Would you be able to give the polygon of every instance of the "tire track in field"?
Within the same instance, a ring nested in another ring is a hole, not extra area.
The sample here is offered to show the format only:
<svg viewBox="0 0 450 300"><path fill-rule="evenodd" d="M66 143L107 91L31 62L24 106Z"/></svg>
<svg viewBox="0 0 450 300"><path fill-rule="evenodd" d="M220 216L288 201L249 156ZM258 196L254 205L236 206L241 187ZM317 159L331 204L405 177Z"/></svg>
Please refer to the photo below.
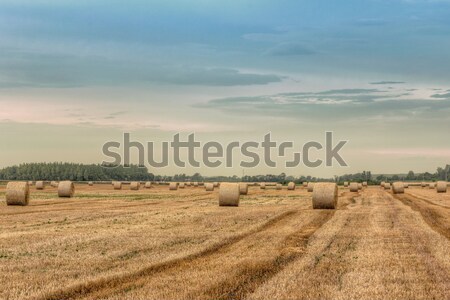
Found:
<svg viewBox="0 0 450 300"><path fill-rule="evenodd" d="M248 232L229 238L221 242L211 246L202 251L189 255L164 262L151 265L134 272L122 275L118 275L107 278L103 278L84 283L79 284L44 294L32 299L39 300L77 299L91 294L114 289L121 289L133 284L137 280L161 273L176 267L181 264L188 264L194 261L211 255L220 251L222 251L236 243L252 235L265 230L273 226L297 212L298 211L292 210L283 213L271 219L257 228Z"/></svg>
<svg viewBox="0 0 450 300"><path fill-rule="evenodd" d="M187 297L189 299L214 299L218 300L237 299L243 299L285 268L289 264L302 257L306 250L309 239L314 233L334 215L335 210L323 210L315 217L298 231L288 235L284 240L278 251L278 255L269 260L253 263L249 262L241 264L238 271L232 276L214 286L210 287L199 296L198 291Z"/></svg>
<svg viewBox="0 0 450 300"><path fill-rule="evenodd" d="M445 207L438 205L429 202L413 196L409 194L396 194L392 196L414 210L419 212L423 218L426 223L434 230L438 232L444 236L448 239L450 239L450 226L448 222L450 218L450 214L449 210Z"/></svg>

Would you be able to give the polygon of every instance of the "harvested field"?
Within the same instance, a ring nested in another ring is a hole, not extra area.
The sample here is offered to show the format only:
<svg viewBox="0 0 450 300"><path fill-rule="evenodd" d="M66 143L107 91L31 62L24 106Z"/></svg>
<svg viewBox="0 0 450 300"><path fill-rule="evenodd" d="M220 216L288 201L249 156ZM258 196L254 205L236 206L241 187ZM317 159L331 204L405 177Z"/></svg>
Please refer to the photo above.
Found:
<svg viewBox="0 0 450 300"><path fill-rule="evenodd" d="M171 191L165 186L154 185L151 189L131 190L129 185L124 185L122 190L114 190L111 185L96 184L92 187L79 184L74 198L58 198L57 189L49 186L44 191L31 187L30 205L25 207L7 206L4 200L5 186L0 187L0 244L1 280L0 299L366 299L448 299L450 289L449 194L438 194L432 190L411 187L398 196L378 187L370 187L354 194L340 187L338 206L335 210L312 209L311 194L302 188L292 191L249 187L248 195L241 195L239 207L219 207L218 202L218 188L211 192L192 187Z"/></svg>

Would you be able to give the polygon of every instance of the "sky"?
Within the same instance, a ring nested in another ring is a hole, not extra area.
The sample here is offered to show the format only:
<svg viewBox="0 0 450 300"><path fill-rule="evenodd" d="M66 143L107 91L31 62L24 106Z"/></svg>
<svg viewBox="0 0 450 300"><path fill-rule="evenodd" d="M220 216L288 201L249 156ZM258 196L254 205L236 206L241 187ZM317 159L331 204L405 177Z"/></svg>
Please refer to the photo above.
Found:
<svg viewBox="0 0 450 300"><path fill-rule="evenodd" d="M276 169L263 165L251 169L233 168L179 168L173 165L149 171L164 175L199 172L204 175L276 174L330 176L369 170L375 173L403 173L410 170L432 172L450 162L450 0L326 0L304 1L300 0L158 1L90 1L0 0L0 167L29 162L67 161L85 163L98 163L106 159L101 150L106 141L121 141L124 132L129 132L135 141L171 141L174 134L179 133L185 138L192 132L201 142L260 141L269 132L276 141L291 141L300 146L309 141L324 141L326 131L333 131L335 139L348 141L341 153L349 166L285 169L281 163Z"/></svg>

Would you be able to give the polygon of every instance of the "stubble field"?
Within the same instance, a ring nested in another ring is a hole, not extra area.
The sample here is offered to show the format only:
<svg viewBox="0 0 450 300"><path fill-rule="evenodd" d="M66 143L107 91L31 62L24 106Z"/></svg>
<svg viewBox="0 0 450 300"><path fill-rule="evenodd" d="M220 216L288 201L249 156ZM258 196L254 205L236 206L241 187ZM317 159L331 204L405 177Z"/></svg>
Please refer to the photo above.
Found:
<svg viewBox="0 0 450 300"><path fill-rule="evenodd" d="M450 193L438 194L433 190L411 187L402 195L394 195L377 187L370 187L353 194L341 187L339 191L339 202L337 210L312 210L311 194L301 187L291 191L251 187L247 196L241 196L240 207L218 207L218 191L206 192L203 187L190 187L171 192L166 186L154 186L150 189L114 191L110 185L77 185L75 198L59 199L54 188L48 187L43 191L31 190L31 201L28 207L5 206L4 187L0 187L0 299L387 299L450 299Z"/></svg>

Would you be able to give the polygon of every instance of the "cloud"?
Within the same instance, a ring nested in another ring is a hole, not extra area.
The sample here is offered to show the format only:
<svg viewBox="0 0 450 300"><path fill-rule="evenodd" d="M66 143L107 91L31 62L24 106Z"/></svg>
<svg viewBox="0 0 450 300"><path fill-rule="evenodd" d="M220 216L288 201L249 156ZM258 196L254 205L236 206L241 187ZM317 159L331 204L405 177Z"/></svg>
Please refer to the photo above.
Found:
<svg viewBox="0 0 450 300"><path fill-rule="evenodd" d="M399 84L403 84L406 82L398 81L380 81L378 82L372 82L369 84L376 85L390 85Z"/></svg>
<svg viewBox="0 0 450 300"><path fill-rule="evenodd" d="M116 59L94 56L84 56L15 51L11 49L0 49L0 87L18 87L22 86L37 87L54 87L59 88L100 85L127 85L151 83L159 83L181 85L228 86L262 85L282 81L284 77L272 74L262 74L246 72L242 72L236 69L178 65L172 64L157 64L153 62Z"/></svg>
<svg viewBox="0 0 450 300"><path fill-rule="evenodd" d="M305 46L298 43L283 43L275 46L266 51L265 55L278 56L296 56L311 55L316 53L316 52Z"/></svg>
<svg viewBox="0 0 450 300"><path fill-rule="evenodd" d="M437 94L431 95L432 98L445 99L450 99L450 93L445 93L447 94Z"/></svg>

